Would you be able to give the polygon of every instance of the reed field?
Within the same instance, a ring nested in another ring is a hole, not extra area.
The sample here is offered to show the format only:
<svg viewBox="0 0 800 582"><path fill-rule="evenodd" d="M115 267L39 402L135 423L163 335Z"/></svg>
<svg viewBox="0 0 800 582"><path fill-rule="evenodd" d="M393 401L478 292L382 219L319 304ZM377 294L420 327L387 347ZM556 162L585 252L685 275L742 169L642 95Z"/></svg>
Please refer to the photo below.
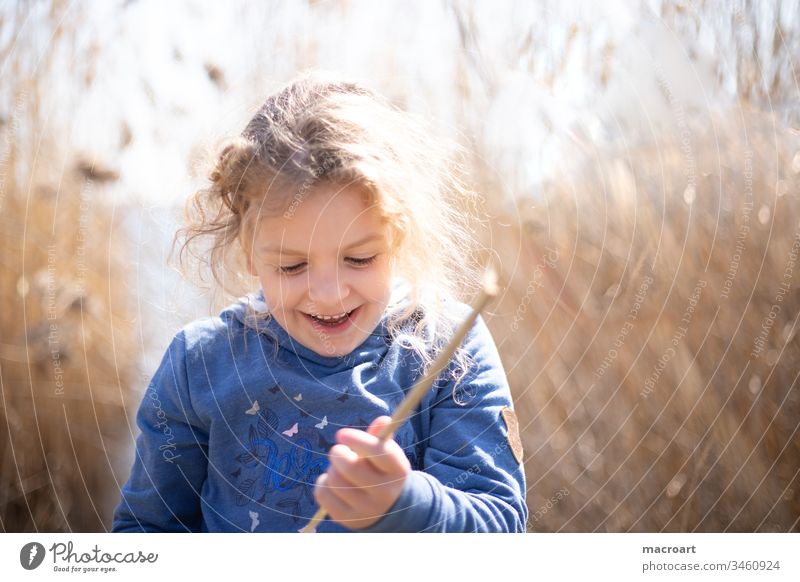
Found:
<svg viewBox="0 0 800 582"><path fill-rule="evenodd" d="M4 48L4 91L9 92L2 130L2 192L0 202L0 390L0 527L7 532L104 531L118 496L118 488L130 456L129 401L137 340L133 335L131 295L127 284L129 252L113 207L104 196L109 184L116 179L115 172L67 148L49 125L43 106L49 88L39 80L57 60L66 40L55 35L32 67L33 44ZM65 7L53 6L53 23Z"/></svg>
<svg viewBox="0 0 800 582"><path fill-rule="evenodd" d="M269 90L307 69L334 70L358 78L433 124L462 146L464 169L481 200L478 232L484 252L499 268L503 292L484 315L498 345L510 381L522 432L530 532L800 532L800 115L798 2L631 2L623 17L547 3L430 2L407 5L347 2L272 3L259 9L240 1L223 8L188 1L169 6L173 29L161 24L153 2L75 4L55 0L11 5L0 10L0 523L0 532L106 532L132 459L136 407L171 335L190 320L216 311L218 296L179 279L168 256L185 200L206 172L198 162L209 144L240 126Z"/></svg>
<svg viewBox="0 0 800 582"><path fill-rule="evenodd" d="M720 118L715 126L693 128L698 136L690 149L671 139L650 147L603 153L584 172L549 183L538 206L521 211L522 229L492 228L497 248L515 250L515 265L534 265L533 269L512 268L506 277L508 293L499 307L494 328L522 414L532 531L796 531L800 517L800 453L797 325L800 312L797 259L800 249L800 147L798 136L775 127L768 116L748 115L745 124Z"/></svg>

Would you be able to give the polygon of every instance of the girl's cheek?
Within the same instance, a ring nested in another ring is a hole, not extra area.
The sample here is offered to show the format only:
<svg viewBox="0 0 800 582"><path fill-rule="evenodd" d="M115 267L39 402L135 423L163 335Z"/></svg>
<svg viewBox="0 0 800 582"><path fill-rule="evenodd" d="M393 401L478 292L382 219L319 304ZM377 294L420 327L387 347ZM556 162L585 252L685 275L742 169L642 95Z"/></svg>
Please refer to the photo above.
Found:
<svg viewBox="0 0 800 582"><path fill-rule="evenodd" d="M381 285L376 285L368 289L362 289L361 295L367 300L373 303L388 303L391 295L391 288Z"/></svg>
<svg viewBox="0 0 800 582"><path fill-rule="evenodd" d="M268 277L263 280L265 297L268 305L272 306L273 309L278 309L285 306L290 309L302 296L302 285L288 277L278 275Z"/></svg>

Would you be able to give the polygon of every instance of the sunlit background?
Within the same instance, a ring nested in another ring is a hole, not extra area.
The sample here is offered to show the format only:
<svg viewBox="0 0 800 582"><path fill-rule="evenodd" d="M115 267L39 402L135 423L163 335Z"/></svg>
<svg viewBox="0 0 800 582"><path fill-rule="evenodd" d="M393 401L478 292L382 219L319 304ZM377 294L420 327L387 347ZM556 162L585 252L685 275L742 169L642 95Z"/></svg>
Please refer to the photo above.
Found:
<svg viewBox="0 0 800 582"><path fill-rule="evenodd" d="M498 258L505 293L485 316L500 348L522 424L531 531L800 531L800 341L796 332L800 301L800 133L800 2L587 2L386 2L352 1L267 2L45 1L3 3L0 12L0 519L2 531L105 531L130 466L138 402L172 335L191 319L215 313L225 299L179 276L168 259L185 200L205 179L206 161L220 141L238 133L266 95L301 72L318 68L362 81L465 147L486 222L481 241Z"/></svg>

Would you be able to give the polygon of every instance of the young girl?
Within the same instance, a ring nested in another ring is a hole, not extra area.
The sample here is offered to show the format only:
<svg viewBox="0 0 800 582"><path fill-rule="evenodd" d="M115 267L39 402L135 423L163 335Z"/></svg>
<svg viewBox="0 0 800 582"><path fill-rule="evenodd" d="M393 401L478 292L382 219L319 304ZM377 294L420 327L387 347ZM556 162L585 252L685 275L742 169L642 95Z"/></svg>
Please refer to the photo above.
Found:
<svg viewBox="0 0 800 582"><path fill-rule="evenodd" d="M194 222L184 229L184 251L207 239L206 262L223 285L222 267L241 257L242 271L258 279L261 289L213 317L188 324L173 340L140 405L135 463L114 516L113 531L220 531L297 532L321 506L329 513L319 532L523 532L527 518L521 444L506 376L485 322L479 319L444 373L394 440L383 442L376 435L469 310L452 297L471 280L469 231L448 199L464 193L441 151L407 116L359 85L303 78L269 97L238 139L222 149L208 187L194 196Z"/></svg>

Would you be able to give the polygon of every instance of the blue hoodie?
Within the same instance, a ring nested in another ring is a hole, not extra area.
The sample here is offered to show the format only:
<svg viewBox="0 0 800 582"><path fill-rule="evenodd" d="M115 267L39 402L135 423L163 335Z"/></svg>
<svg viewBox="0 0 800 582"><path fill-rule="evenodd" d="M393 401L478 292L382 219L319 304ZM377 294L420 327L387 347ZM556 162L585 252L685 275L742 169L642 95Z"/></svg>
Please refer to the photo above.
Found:
<svg viewBox="0 0 800 582"><path fill-rule="evenodd" d="M339 427L366 428L377 416L390 415L420 376L420 357L387 333L386 316L360 346L345 357L325 357L297 343L272 317L266 321L252 318L253 310L265 311L263 292L225 309L219 317L200 320L186 326L173 339L143 398L136 417L141 433L136 442L136 459L113 518L113 532L194 531L295 532L305 526L317 509L313 494L314 482L328 467L327 453ZM395 504L376 523L358 532L524 532L527 519L522 453L509 388L497 350L483 321L479 318L463 344L472 360L468 372L455 389L449 374L442 375L415 413L395 435L413 467ZM319 525L318 532L353 532L328 518ZM454 304L462 317L468 314L467 305Z"/></svg>

